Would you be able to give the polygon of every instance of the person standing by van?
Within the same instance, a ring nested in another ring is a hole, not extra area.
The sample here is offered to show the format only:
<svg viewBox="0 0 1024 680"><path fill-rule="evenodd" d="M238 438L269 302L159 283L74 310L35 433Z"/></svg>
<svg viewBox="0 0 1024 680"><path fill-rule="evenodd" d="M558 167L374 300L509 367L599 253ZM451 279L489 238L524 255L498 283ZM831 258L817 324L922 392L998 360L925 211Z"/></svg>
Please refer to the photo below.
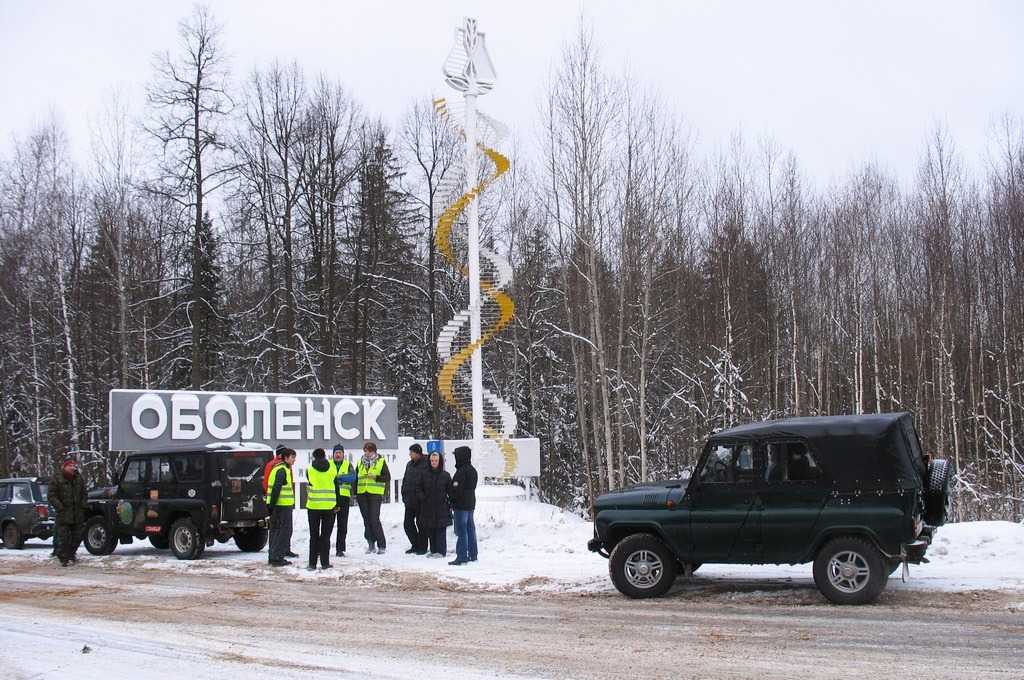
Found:
<svg viewBox="0 0 1024 680"><path fill-rule="evenodd" d="M452 480L451 498L454 515L455 534L457 538L456 551L456 559L448 564L458 566L477 560L478 553L474 514L476 502L475 493L478 481L478 474L471 462L471 449L466 446L459 446L453 452L456 463L456 471Z"/></svg>
<svg viewBox="0 0 1024 680"><path fill-rule="evenodd" d="M376 443L366 441L363 446L363 455L357 467L357 501L364 524L364 536L368 545L367 554L375 553L383 555L386 551L386 540L380 518L380 512L387 486L391 479L389 470L383 457L378 454Z"/></svg>
<svg viewBox="0 0 1024 680"><path fill-rule="evenodd" d="M420 505L419 519L427 535L429 545L430 557L445 557L447 550L446 534L447 526L452 524L449 498L452 487L452 480L448 472L444 470L443 457L436 451L429 454L429 470L419 479L417 493Z"/></svg>
<svg viewBox="0 0 1024 680"><path fill-rule="evenodd" d="M82 532L85 520L85 512L87 501L86 483L78 471L76 459L69 457L63 463L61 469L51 479L48 491L48 499L56 511L56 528L58 535L57 555L62 566L66 566L70 563L77 562L76 553L82 538Z"/></svg>
<svg viewBox="0 0 1024 680"><path fill-rule="evenodd" d="M339 443L333 447L333 462L336 472L335 485L337 496L337 505L335 510L337 523L336 550L336 557L345 557L347 537L347 530L353 485L357 482L357 476L350 462L346 457L343 445Z"/></svg>
<svg viewBox="0 0 1024 680"><path fill-rule="evenodd" d="M281 453L281 459L271 472L269 480L269 491L267 497L267 504L271 512L270 520L272 529L270 538L269 555L269 564L276 567L291 564L285 558L288 554L291 537L294 503L294 490L292 468L296 458L296 451L286 447Z"/></svg>
<svg viewBox="0 0 1024 680"><path fill-rule="evenodd" d="M338 497L336 483L337 471L333 461L327 461L325 449L317 448L312 453L312 462L306 473L308 482L307 511L309 530L309 556L307 570L316 570L318 560L321 568L325 570L331 567L330 560L330 550Z"/></svg>

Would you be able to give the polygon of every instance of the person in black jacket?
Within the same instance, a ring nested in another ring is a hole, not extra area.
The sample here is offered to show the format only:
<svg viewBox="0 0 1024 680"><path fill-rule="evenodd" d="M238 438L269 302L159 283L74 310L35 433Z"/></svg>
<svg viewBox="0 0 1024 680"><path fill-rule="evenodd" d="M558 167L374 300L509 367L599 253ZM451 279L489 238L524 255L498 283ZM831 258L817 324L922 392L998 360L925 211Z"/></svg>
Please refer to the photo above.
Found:
<svg viewBox="0 0 1024 680"><path fill-rule="evenodd" d="M449 499L452 481L448 472L444 470L442 456L437 451L429 455L429 470L419 479L417 489L417 498L419 502L419 514L420 526L426 530L429 545L430 557L444 557L447 551L446 538L446 529L451 523Z"/></svg>
<svg viewBox="0 0 1024 680"><path fill-rule="evenodd" d="M420 478L429 471L429 463L423 455L422 448L419 443L413 443L409 449L410 459L406 466L401 487L401 496L405 507L404 528L411 545L406 553L423 555L427 554L428 544L427 533L421 525L422 523L419 517L419 502L416 491Z"/></svg>
<svg viewBox="0 0 1024 680"><path fill-rule="evenodd" d="M462 445L454 450L456 469L451 488L451 501L454 512L455 533L457 538L456 559L448 564L458 566L478 559L478 551L474 515L476 500L475 492L478 480L478 474L471 462L471 448Z"/></svg>

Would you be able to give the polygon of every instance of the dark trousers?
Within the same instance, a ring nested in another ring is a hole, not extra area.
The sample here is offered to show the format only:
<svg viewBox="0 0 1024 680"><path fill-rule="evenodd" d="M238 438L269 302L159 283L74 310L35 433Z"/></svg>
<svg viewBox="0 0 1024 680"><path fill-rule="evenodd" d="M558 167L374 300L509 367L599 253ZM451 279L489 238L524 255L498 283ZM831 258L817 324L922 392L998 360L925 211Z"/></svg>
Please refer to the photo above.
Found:
<svg viewBox="0 0 1024 680"><path fill-rule="evenodd" d="M271 525L269 552L268 557L271 562L279 561L284 559L289 549L293 526L293 507L274 506L270 519Z"/></svg>
<svg viewBox="0 0 1024 680"><path fill-rule="evenodd" d="M429 541L429 552L443 555L447 554L447 546L446 541L447 531L446 527L427 529L426 531Z"/></svg>
<svg viewBox="0 0 1024 680"><path fill-rule="evenodd" d="M336 546L336 551L343 554L346 550L347 530L350 506L349 503L349 497L342 497L341 505L339 506L336 518L337 525Z"/></svg>
<svg viewBox="0 0 1024 680"><path fill-rule="evenodd" d="M405 506L404 529L412 548L418 552L423 552L427 550L428 538L427 540L426 530L419 526L420 521L418 508L407 505Z"/></svg>
<svg viewBox="0 0 1024 680"><path fill-rule="evenodd" d="M58 557L62 562L70 560L74 558L82 539L82 525L72 524L57 524L58 537L57 538L58 544L56 549Z"/></svg>
<svg viewBox="0 0 1024 680"><path fill-rule="evenodd" d="M476 531L473 516L474 510L456 510L454 512L454 527L457 539L456 552L458 561L476 561L478 554Z"/></svg>
<svg viewBox="0 0 1024 680"><path fill-rule="evenodd" d="M315 567L319 558L320 566L326 569L330 564L331 539L334 527L335 515L334 510L321 510L307 509L309 529L309 559L308 566Z"/></svg>
<svg viewBox="0 0 1024 680"><path fill-rule="evenodd" d="M375 544L379 548L386 548L386 540L380 518L380 512L383 499L382 495L362 493L357 495L357 501L364 524L364 537L371 547Z"/></svg>

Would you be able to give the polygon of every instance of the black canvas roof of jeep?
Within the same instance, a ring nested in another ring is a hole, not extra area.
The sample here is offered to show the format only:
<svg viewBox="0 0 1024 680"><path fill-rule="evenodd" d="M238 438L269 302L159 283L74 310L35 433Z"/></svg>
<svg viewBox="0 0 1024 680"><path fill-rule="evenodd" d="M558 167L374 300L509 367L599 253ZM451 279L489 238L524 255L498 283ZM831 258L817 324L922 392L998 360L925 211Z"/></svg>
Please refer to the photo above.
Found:
<svg viewBox="0 0 1024 680"><path fill-rule="evenodd" d="M925 466L911 413L903 412L848 416L825 416L792 418L746 424L723 430L712 435L711 440L730 439L743 439L794 438L806 441L837 487L872 488L889 488L895 483L902 488L920 488L925 472Z"/></svg>

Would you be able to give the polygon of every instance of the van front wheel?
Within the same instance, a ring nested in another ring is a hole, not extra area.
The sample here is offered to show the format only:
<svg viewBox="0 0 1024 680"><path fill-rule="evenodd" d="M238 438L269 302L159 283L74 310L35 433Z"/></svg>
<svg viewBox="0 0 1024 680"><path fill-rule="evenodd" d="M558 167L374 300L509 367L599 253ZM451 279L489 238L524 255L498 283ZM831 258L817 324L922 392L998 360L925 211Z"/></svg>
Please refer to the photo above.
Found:
<svg viewBox="0 0 1024 680"><path fill-rule="evenodd" d="M668 591L677 575L677 560L660 540L650 534L643 533L630 535L618 543L613 549L609 559L609 571L612 582L621 593L632 598L645 598L660 597Z"/></svg>

